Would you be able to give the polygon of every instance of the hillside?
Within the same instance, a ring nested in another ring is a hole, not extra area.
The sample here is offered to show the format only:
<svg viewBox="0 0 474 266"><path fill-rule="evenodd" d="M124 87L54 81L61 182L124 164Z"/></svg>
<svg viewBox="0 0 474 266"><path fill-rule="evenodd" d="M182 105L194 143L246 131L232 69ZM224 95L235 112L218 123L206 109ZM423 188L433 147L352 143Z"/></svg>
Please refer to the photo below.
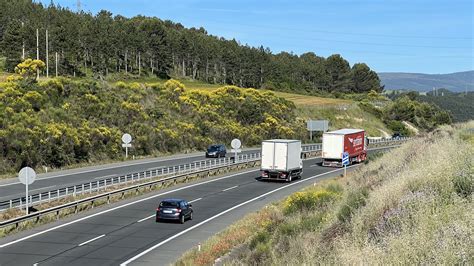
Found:
<svg viewBox="0 0 474 266"><path fill-rule="evenodd" d="M279 137L305 139L305 121L297 119L294 104L269 92L261 92L251 89L246 90L231 86L223 87L211 92L192 90L186 90L183 84L173 80L168 81L163 84L146 84L118 82L114 84L83 79L75 80L62 78L36 82L21 80L0 83L0 119L2 123L0 130L0 173L11 173L25 165L36 167L46 166L56 168L83 162L98 162L109 159L122 159L123 153L120 143L120 136L126 132L131 134L134 139L131 154L138 156L148 156L162 153L192 150L201 150L213 143L229 143L234 138L240 138L245 146L258 145L262 139Z"/></svg>
<svg viewBox="0 0 474 266"><path fill-rule="evenodd" d="M409 142L397 149L370 157L370 162L346 176L320 182L245 217L202 244L201 252L193 248L177 261L175 265L209 265L219 258L219 265L383 265L396 263L404 265L421 264L448 265L471 265L474 261L473 241L474 228L472 219L474 183L474 137L472 133L474 122L460 125L442 127L435 132Z"/></svg>
<svg viewBox="0 0 474 266"><path fill-rule="evenodd" d="M423 92L433 90L433 88L445 88L452 91L461 92L466 90L470 91L474 91L474 71L466 71L464 72L460 72L448 74L432 74L410 73L396 73L386 72L378 73L380 79L386 90L411 90Z"/></svg>
<svg viewBox="0 0 474 266"><path fill-rule="evenodd" d="M357 101L344 99L320 97L293 93L264 90L258 90L262 92L268 92L292 102L295 104L296 108L295 112L298 118L300 118L304 121L311 120L330 120L329 126L330 130L334 130L346 127L358 128L362 128L367 131L369 136L376 137L384 136L386 132L392 133L392 130L385 125L381 118L365 110L358 105ZM186 88L206 92L215 91L218 87L200 82L185 80L182 84L186 84ZM316 132L313 135L316 141L320 133ZM365 96L359 95L363 98Z"/></svg>

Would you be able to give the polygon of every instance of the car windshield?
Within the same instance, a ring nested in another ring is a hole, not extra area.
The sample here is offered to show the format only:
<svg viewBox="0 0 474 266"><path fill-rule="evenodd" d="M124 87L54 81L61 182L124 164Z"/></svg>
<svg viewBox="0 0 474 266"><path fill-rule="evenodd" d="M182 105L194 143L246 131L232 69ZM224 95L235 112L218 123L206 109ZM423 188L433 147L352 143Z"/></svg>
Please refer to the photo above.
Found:
<svg viewBox="0 0 474 266"><path fill-rule="evenodd" d="M164 201L160 203L160 207L179 207L179 202L172 202Z"/></svg>
<svg viewBox="0 0 474 266"><path fill-rule="evenodd" d="M208 151L217 151L219 147L218 145L211 145L213 146L209 146Z"/></svg>

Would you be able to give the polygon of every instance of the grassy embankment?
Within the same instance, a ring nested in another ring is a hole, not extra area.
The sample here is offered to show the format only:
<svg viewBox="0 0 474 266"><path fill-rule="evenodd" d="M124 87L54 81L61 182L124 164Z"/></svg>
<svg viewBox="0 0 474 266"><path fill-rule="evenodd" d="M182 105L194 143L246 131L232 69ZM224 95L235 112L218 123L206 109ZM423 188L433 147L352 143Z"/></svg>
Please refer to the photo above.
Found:
<svg viewBox="0 0 474 266"><path fill-rule="evenodd" d="M392 133L380 119L373 115L361 109L354 101L332 98L327 98L275 91L271 91L277 96L293 102L296 106L296 115L306 120L312 119L316 120L319 119L330 120L330 130L350 127L353 128L365 128L370 136L383 136L382 131ZM201 90L212 91L218 88L219 86L207 84L199 82L187 81L182 81L188 90ZM264 91L268 90L260 90Z"/></svg>
<svg viewBox="0 0 474 266"><path fill-rule="evenodd" d="M389 264L461 264L472 265L474 261L474 212L473 196L474 186L474 121L466 124L444 127L426 136L415 139L397 149L387 153L360 168L348 177L320 183L295 194L260 211L250 214L204 243L200 252L195 249L189 251L178 261L177 265L211 265L218 257L225 265L253 265L350 264L384 265Z"/></svg>

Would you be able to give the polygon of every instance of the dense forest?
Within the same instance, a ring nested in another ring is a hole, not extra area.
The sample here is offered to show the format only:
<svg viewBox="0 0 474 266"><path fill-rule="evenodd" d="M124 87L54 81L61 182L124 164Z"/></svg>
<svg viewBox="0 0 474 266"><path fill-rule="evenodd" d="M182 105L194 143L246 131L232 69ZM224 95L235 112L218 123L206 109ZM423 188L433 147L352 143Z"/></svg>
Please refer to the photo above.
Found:
<svg viewBox="0 0 474 266"><path fill-rule="evenodd" d="M75 12L52 3L46 7L30 0L0 0L0 57L6 57L5 70L12 72L15 66L26 58L37 59L37 30L39 35L39 59L45 62L50 76L56 75L56 61L58 65L58 74L62 76L92 76L100 78L116 73L135 76L154 75L164 78L175 77L199 80L209 83L235 85L242 87L263 88L311 93L326 92L367 92L371 90L379 91L383 89L376 73L363 63L357 63L352 66L343 58L337 54L325 58L310 52L300 55L284 52L273 54L268 48L243 45L234 39L230 40L209 35L204 28L185 28L181 24L153 17L138 16L130 18L104 11L94 14L83 12Z"/></svg>

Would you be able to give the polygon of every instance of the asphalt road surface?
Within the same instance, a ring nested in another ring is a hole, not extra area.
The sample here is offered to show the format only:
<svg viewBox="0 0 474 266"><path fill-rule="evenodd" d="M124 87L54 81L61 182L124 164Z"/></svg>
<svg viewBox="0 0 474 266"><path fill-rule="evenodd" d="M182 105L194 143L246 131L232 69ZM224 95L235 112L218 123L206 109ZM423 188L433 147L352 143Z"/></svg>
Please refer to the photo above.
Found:
<svg viewBox="0 0 474 266"><path fill-rule="evenodd" d="M160 158L139 160L113 164L56 172L38 175L37 179L33 184L29 186L29 194L35 194L50 191L69 186L86 183L103 179L108 177L124 175L129 173L142 171L159 167L186 164L206 159L203 152L184 155L171 156ZM0 183L0 201L5 201L14 198L25 197L25 186L16 179L11 179ZM247 154L259 151L259 149L248 149L239 154ZM227 157L232 156L228 152Z"/></svg>
<svg viewBox="0 0 474 266"><path fill-rule="evenodd" d="M221 177L202 180L173 187L167 190L151 193L141 197L99 208L70 218L9 237L0 240L0 265L115 265L126 263L133 265L166 265L172 262L186 250L216 233L241 217L246 213L254 211L271 201L277 200L321 179L340 174L342 170L322 167L317 164L321 160L318 158L304 161L303 179L290 182L263 182L258 180L259 170L251 170ZM156 208L160 200L166 198L182 198L192 202L194 211L194 219L183 224L173 223L156 223L154 217Z"/></svg>

